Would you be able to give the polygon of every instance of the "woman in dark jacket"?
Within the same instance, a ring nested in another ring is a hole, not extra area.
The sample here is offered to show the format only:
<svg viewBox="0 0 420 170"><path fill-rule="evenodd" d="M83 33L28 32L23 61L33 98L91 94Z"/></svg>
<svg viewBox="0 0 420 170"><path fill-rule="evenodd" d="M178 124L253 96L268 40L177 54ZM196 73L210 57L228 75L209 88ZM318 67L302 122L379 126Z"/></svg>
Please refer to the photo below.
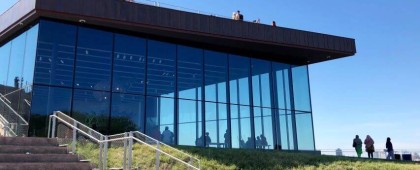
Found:
<svg viewBox="0 0 420 170"><path fill-rule="evenodd" d="M393 145L392 145L390 137L388 137L386 143L386 147L388 155L387 155L386 159L395 159L394 156L394 154Z"/></svg>

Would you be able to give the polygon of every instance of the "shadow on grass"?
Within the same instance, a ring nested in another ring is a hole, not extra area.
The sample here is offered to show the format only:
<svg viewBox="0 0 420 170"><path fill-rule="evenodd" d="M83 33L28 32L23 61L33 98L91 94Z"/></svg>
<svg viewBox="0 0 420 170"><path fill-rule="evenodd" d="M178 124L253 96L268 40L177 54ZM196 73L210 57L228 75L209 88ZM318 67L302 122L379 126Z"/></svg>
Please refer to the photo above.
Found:
<svg viewBox="0 0 420 170"><path fill-rule="evenodd" d="M177 146L180 149L198 156L201 161L201 165L202 169L313 169L317 168L322 169L376 169L380 168L381 169L420 169L420 165L413 162L393 161L377 159L352 158L346 157L327 156L305 153L298 153L282 151L266 150L228 149L204 148Z"/></svg>

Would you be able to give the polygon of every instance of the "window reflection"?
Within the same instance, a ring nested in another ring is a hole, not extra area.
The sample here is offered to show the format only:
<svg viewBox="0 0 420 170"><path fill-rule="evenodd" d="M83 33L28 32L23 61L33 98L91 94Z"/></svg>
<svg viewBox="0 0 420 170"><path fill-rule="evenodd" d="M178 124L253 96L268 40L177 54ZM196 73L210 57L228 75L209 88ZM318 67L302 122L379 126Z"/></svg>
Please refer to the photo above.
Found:
<svg viewBox="0 0 420 170"><path fill-rule="evenodd" d="M75 53L76 33L77 29L76 26L43 20L42 20L40 24L37 52L35 72L34 82L37 84L71 87L73 86L73 77L74 63Z"/></svg>
<svg viewBox="0 0 420 170"><path fill-rule="evenodd" d="M252 78L253 100L253 106L271 107L271 84L270 77L271 67L271 63L267 61L264 60L252 59L251 68L252 66Z"/></svg>
<svg viewBox="0 0 420 170"><path fill-rule="evenodd" d="M300 112L296 112L296 131L297 135L298 149L301 150L314 150L314 143L312 123L312 117L311 113Z"/></svg>
<svg viewBox="0 0 420 170"><path fill-rule="evenodd" d="M231 120L232 148L254 148L254 139L252 138L251 131L251 127L250 110L249 106L231 105Z"/></svg>
<svg viewBox="0 0 420 170"><path fill-rule="evenodd" d="M115 34L115 41L114 53L113 92L119 92L140 94L144 94L145 80L145 73L146 51L146 41L145 39L129 36L119 34Z"/></svg>
<svg viewBox="0 0 420 170"><path fill-rule="evenodd" d="M78 32L77 53L77 58L75 80L75 87L79 88L110 91L112 59L113 37L113 33L88 28L80 27Z"/></svg>
<svg viewBox="0 0 420 170"><path fill-rule="evenodd" d="M229 70L230 101L231 103L236 104L249 105L250 103L249 90L249 85L250 63L250 59L245 57L230 55L229 58L229 66L230 66Z"/></svg>
<svg viewBox="0 0 420 170"><path fill-rule="evenodd" d="M6 87L8 79L9 62L11 46L11 42L9 42L0 47L0 61L2 61L2 63L0 67L0 93L5 94Z"/></svg>
<svg viewBox="0 0 420 170"><path fill-rule="evenodd" d="M208 132L209 133L210 143L208 143L209 148L210 147L225 148L229 148L231 147L230 142L231 144L230 131L228 130L227 123L227 106L226 104L216 103L206 102L205 112L206 118L206 132Z"/></svg>
<svg viewBox="0 0 420 170"><path fill-rule="evenodd" d="M268 108L266 108L254 107L254 119L256 142L255 142L257 150L258 149L274 149L273 135L272 116L272 110Z"/></svg>
<svg viewBox="0 0 420 170"><path fill-rule="evenodd" d="M167 144L175 144L174 127L174 99L170 98L158 97L147 97L146 114L146 134L150 136L155 139L160 140Z"/></svg>
<svg viewBox="0 0 420 170"><path fill-rule="evenodd" d="M47 137L47 129L48 125L49 115L53 114L54 111L60 111L64 113L69 114L71 109L71 97L72 99L71 93L72 93L71 89L54 87L40 86L33 86L33 99L31 111L31 118L29 124L30 125L29 132L29 136Z"/></svg>
<svg viewBox="0 0 420 170"><path fill-rule="evenodd" d="M107 92L96 91L86 90L74 90L73 103L72 117L90 127L97 127L96 131L97 129L101 133L108 134L108 126L110 103L110 94Z"/></svg>
<svg viewBox="0 0 420 170"><path fill-rule="evenodd" d="M228 65L227 55L225 54L212 51L204 51L205 71L205 100L215 102L222 102L227 103L227 85L228 77L227 73Z"/></svg>
<svg viewBox="0 0 420 170"><path fill-rule="evenodd" d="M292 113L291 111L279 110L279 121L281 142L280 142L282 150L294 150L294 131L295 133L293 126Z"/></svg>
<svg viewBox="0 0 420 170"><path fill-rule="evenodd" d="M292 67L293 90L294 100L295 110L306 111L311 111L310 97L309 90L309 81L308 77L307 66L306 65L304 66L300 66Z"/></svg>
<svg viewBox="0 0 420 170"><path fill-rule="evenodd" d="M115 134L132 131L137 131L144 132L144 127L143 129L144 121L144 106L145 108L144 96L140 95L133 95L127 94L113 93L112 98L111 122L110 134Z"/></svg>
<svg viewBox="0 0 420 170"><path fill-rule="evenodd" d="M289 79L290 69L290 65L279 63L277 63L273 62L273 76L275 84L274 88L275 90L275 99L277 102L277 107L281 109L291 109L291 104L290 99L291 101L290 90L290 83Z"/></svg>
<svg viewBox="0 0 420 170"><path fill-rule="evenodd" d="M201 100L201 95L203 80L203 50L184 46L178 46L178 86L179 98Z"/></svg>
<svg viewBox="0 0 420 170"><path fill-rule="evenodd" d="M176 45L168 43L158 41L148 40L148 57L147 61L148 65L147 72L147 94L150 95L168 97L174 97L175 87L175 80L176 74L175 76L176 60L175 62L176 56Z"/></svg>
<svg viewBox="0 0 420 170"><path fill-rule="evenodd" d="M179 100L179 107L178 118L179 122L178 127L179 125L178 136L178 144L180 145L199 146L204 146L204 140L202 132L202 119L201 102L197 101L189 100Z"/></svg>

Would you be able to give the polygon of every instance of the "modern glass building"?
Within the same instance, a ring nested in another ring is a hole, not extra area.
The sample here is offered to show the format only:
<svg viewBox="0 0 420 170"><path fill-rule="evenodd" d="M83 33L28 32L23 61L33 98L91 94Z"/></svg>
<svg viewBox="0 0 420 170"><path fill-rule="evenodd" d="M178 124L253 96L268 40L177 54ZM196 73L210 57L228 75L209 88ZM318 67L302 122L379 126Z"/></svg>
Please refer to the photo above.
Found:
<svg viewBox="0 0 420 170"><path fill-rule="evenodd" d="M45 136L49 115L58 110L67 114L105 134L113 134L130 131L139 131L170 144L207 147L230 148L249 148L315 151L308 68L308 64L349 56L355 54L355 45L353 39L237 21L158 7L113 0L78 0L70 3L57 0L29 0L19 2L9 10L0 16L0 23L7 23L0 28L0 98L4 99L0 106L9 105L30 124L26 133L31 136ZM173 137L168 137L166 129L173 133ZM94 9L87 8L97 5Z"/></svg>

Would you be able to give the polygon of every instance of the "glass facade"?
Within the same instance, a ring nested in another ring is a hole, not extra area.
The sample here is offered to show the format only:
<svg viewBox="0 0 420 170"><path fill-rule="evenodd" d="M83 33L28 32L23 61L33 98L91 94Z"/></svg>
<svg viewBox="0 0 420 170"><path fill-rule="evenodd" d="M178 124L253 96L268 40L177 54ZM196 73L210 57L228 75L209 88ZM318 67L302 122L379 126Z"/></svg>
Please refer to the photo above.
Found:
<svg viewBox="0 0 420 170"><path fill-rule="evenodd" d="M307 65L297 66L271 61L258 59L254 56L240 56L235 54L192 47L177 43L118 33L46 20L40 20L36 49L32 49L34 77L32 83L28 77L28 84L33 84L34 101L31 118L32 125L30 131L32 136L45 136L46 117L54 110L61 110L89 126L94 126L105 135L137 130L169 144L221 148L277 149L290 150L314 150L314 141ZM1 61L13 60L26 62L26 54L12 48L17 44L23 44L27 34L14 39L0 48ZM6 67L0 67L0 82L6 85L13 85L15 75L26 75L28 70L15 68L32 68L23 62L19 65L4 64L8 69L13 68L17 72L3 71ZM15 55L20 57L8 57Z"/></svg>

